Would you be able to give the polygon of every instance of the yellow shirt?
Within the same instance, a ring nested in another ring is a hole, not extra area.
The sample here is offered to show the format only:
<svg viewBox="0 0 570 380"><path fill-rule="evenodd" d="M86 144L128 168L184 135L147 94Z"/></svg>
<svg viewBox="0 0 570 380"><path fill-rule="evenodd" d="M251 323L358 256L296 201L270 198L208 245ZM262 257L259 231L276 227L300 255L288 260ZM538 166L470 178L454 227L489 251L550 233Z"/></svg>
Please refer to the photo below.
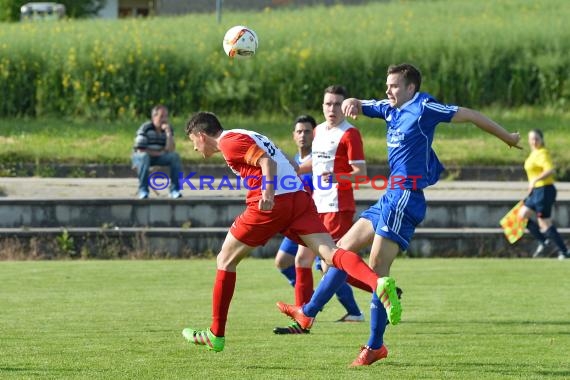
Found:
<svg viewBox="0 0 570 380"><path fill-rule="evenodd" d="M545 171L550 170L554 168L551 157L546 148L542 147L531 152L524 164L524 168L527 174L528 180L530 182L532 181ZM534 186L536 188L546 186L554 183L554 178L553 173L547 177L543 179L536 182Z"/></svg>

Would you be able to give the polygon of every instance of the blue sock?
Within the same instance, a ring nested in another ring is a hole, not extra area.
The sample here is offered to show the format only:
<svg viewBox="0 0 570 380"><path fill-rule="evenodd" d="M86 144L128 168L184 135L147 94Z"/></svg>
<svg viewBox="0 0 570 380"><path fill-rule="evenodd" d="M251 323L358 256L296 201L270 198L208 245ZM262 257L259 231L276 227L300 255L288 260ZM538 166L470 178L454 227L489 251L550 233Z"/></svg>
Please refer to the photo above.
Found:
<svg viewBox="0 0 570 380"><path fill-rule="evenodd" d="M347 275L345 272L333 267L330 267L321 280L314 292L309 303L305 304L302 309L305 315L311 317L315 317L319 311L321 311L324 306L333 296L342 284L346 283Z"/></svg>
<svg viewBox="0 0 570 380"><path fill-rule="evenodd" d="M369 340L367 345L372 349L378 349L382 346L383 342L383 337L385 330L387 322L387 315L386 311L384 307L375 293L373 293L370 308L370 335Z"/></svg>
<svg viewBox="0 0 570 380"><path fill-rule="evenodd" d="M350 285L346 282L337 290L336 294L339 301L344 307L349 315L361 315L361 312L358 306L354 297L353 291Z"/></svg>
<svg viewBox="0 0 570 380"><path fill-rule="evenodd" d="M293 287L295 286L296 278L296 272L295 267L294 265L290 266L290 267L283 269L280 270L282 274L286 277L288 281Z"/></svg>

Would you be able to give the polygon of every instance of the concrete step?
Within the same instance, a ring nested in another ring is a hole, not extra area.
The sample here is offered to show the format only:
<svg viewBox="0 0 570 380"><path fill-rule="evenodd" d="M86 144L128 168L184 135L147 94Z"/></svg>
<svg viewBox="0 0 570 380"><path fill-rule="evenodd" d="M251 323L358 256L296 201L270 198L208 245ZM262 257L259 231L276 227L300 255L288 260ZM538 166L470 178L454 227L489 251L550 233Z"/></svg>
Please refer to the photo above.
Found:
<svg viewBox="0 0 570 380"><path fill-rule="evenodd" d="M78 257L114 258L131 256L142 257L188 257L216 255L220 248L227 233L227 228L126 228L115 227L111 228L0 228L0 258L21 257L39 258ZM536 243L527 235L513 245L509 245L500 228L418 228L408 252L409 257L526 257L535 249ZM262 258L274 257L281 241L281 236L276 236L264 246L256 248L252 256ZM570 228L564 228L559 230L564 238L570 238ZM553 248L548 254L556 255ZM368 251L364 250L361 254L366 255Z"/></svg>
<svg viewBox="0 0 570 380"><path fill-rule="evenodd" d="M235 217L245 209L244 198L203 196L201 197L188 197L180 199L154 198L143 200L129 198L87 199L62 198L58 199L20 199L4 198L0 199L0 228L41 227L90 227L94 228L115 227L221 227L231 225ZM428 209L426 218L420 227L429 228L497 228L500 220L516 202L510 199L428 199ZM560 226L570 226L570 198L556 202L555 211L555 221ZM357 199L357 215L376 201L368 199Z"/></svg>
<svg viewBox="0 0 570 380"><path fill-rule="evenodd" d="M50 177L67 178L71 177L100 178L122 178L137 177L130 163L120 164L89 164L81 165L52 163L44 163L40 166L36 163L1 164L0 166L5 172L12 173L21 177L29 177L49 173ZM441 178L452 178L456 180L483 181L516 181L526 177L522 166L457 166L451 165L446 165L446 169ZM188 163L183 163L183 172L187 174L194 171L197 175L219 177L232 174L231 170L224 164ZM367 172L370 177L377 175L387 175L389 169L386 164L367 164ZM563 176L559 176L558 180L570 180L568 173L562 172Z"/></svg>

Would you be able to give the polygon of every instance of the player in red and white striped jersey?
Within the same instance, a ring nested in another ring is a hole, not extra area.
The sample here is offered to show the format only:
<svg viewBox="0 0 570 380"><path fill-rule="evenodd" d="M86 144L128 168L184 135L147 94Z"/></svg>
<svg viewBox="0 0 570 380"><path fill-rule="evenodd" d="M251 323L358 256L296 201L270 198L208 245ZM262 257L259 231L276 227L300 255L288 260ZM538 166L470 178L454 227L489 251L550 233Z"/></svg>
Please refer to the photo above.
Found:
<svg viewBox="0 0 570 380"><path fill-rule="evenodd" d="M244 178L250 190L246 197L246 210L236 218L229 231L217 257L217 272L213 292L212 322L209 329L201 330L186 327L182 332L186 340L197 345L203 345L214 351L223 351L225 344L225 330L229 306L235 289L237 264L257 246L263 245L278 232L299 243L304 244L317 253L329 265L340 269L363 282L381 294L385 292L384 283L356 253L337 248L332 238L319 218L314 204L289 160L267 137L252 131L237 129L224 131L216 115L208 112L197 112L188 122L185 130L186 134L194 144L194 149L207 158L218 152L222 153L226 162L230 168ZM303 328L310 328L313 319L305 319ZM256 314L252 310L252 317Z"/></svg>

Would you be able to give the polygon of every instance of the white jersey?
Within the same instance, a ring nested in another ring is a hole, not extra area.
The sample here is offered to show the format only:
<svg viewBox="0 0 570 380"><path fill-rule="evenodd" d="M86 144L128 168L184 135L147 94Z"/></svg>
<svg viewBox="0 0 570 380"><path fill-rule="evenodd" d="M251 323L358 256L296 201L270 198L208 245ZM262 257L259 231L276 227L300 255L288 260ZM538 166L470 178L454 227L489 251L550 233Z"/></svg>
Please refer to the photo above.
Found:
<svg viewBox="0 0 570 380"><path fill-rule="evenodd" d="M344 120L338 127L328 128L326 123L319 124L314 130L314 139L312 145L312 160L314 192L313 197L319 213L346 211L355 211L355 205L352 187L345 190L339 190L336 183L325 183L321 177L322 173L346 174L352 172L352 164L365 163L362 138L358 129L351 125L348 121Z"/></svg>
<svg viewBox="0 0 570 380"><path fill-rule="evenodd" d="M275 189L275 195L283 194L298 191L304 191L303 185L294 168L284 154L275 145L269 138L253 131L237 129L223 131L218 143L219 148L231 170L237 175L239 175L250 190L247 195L247 201L254 201L261 198L261 190L265 188L267 181L272 181ZM261 169L257 164L257 160L265 153L275 161L277 165L277 170L276 177L272 179L268 178L263 178Z"/></svg>

